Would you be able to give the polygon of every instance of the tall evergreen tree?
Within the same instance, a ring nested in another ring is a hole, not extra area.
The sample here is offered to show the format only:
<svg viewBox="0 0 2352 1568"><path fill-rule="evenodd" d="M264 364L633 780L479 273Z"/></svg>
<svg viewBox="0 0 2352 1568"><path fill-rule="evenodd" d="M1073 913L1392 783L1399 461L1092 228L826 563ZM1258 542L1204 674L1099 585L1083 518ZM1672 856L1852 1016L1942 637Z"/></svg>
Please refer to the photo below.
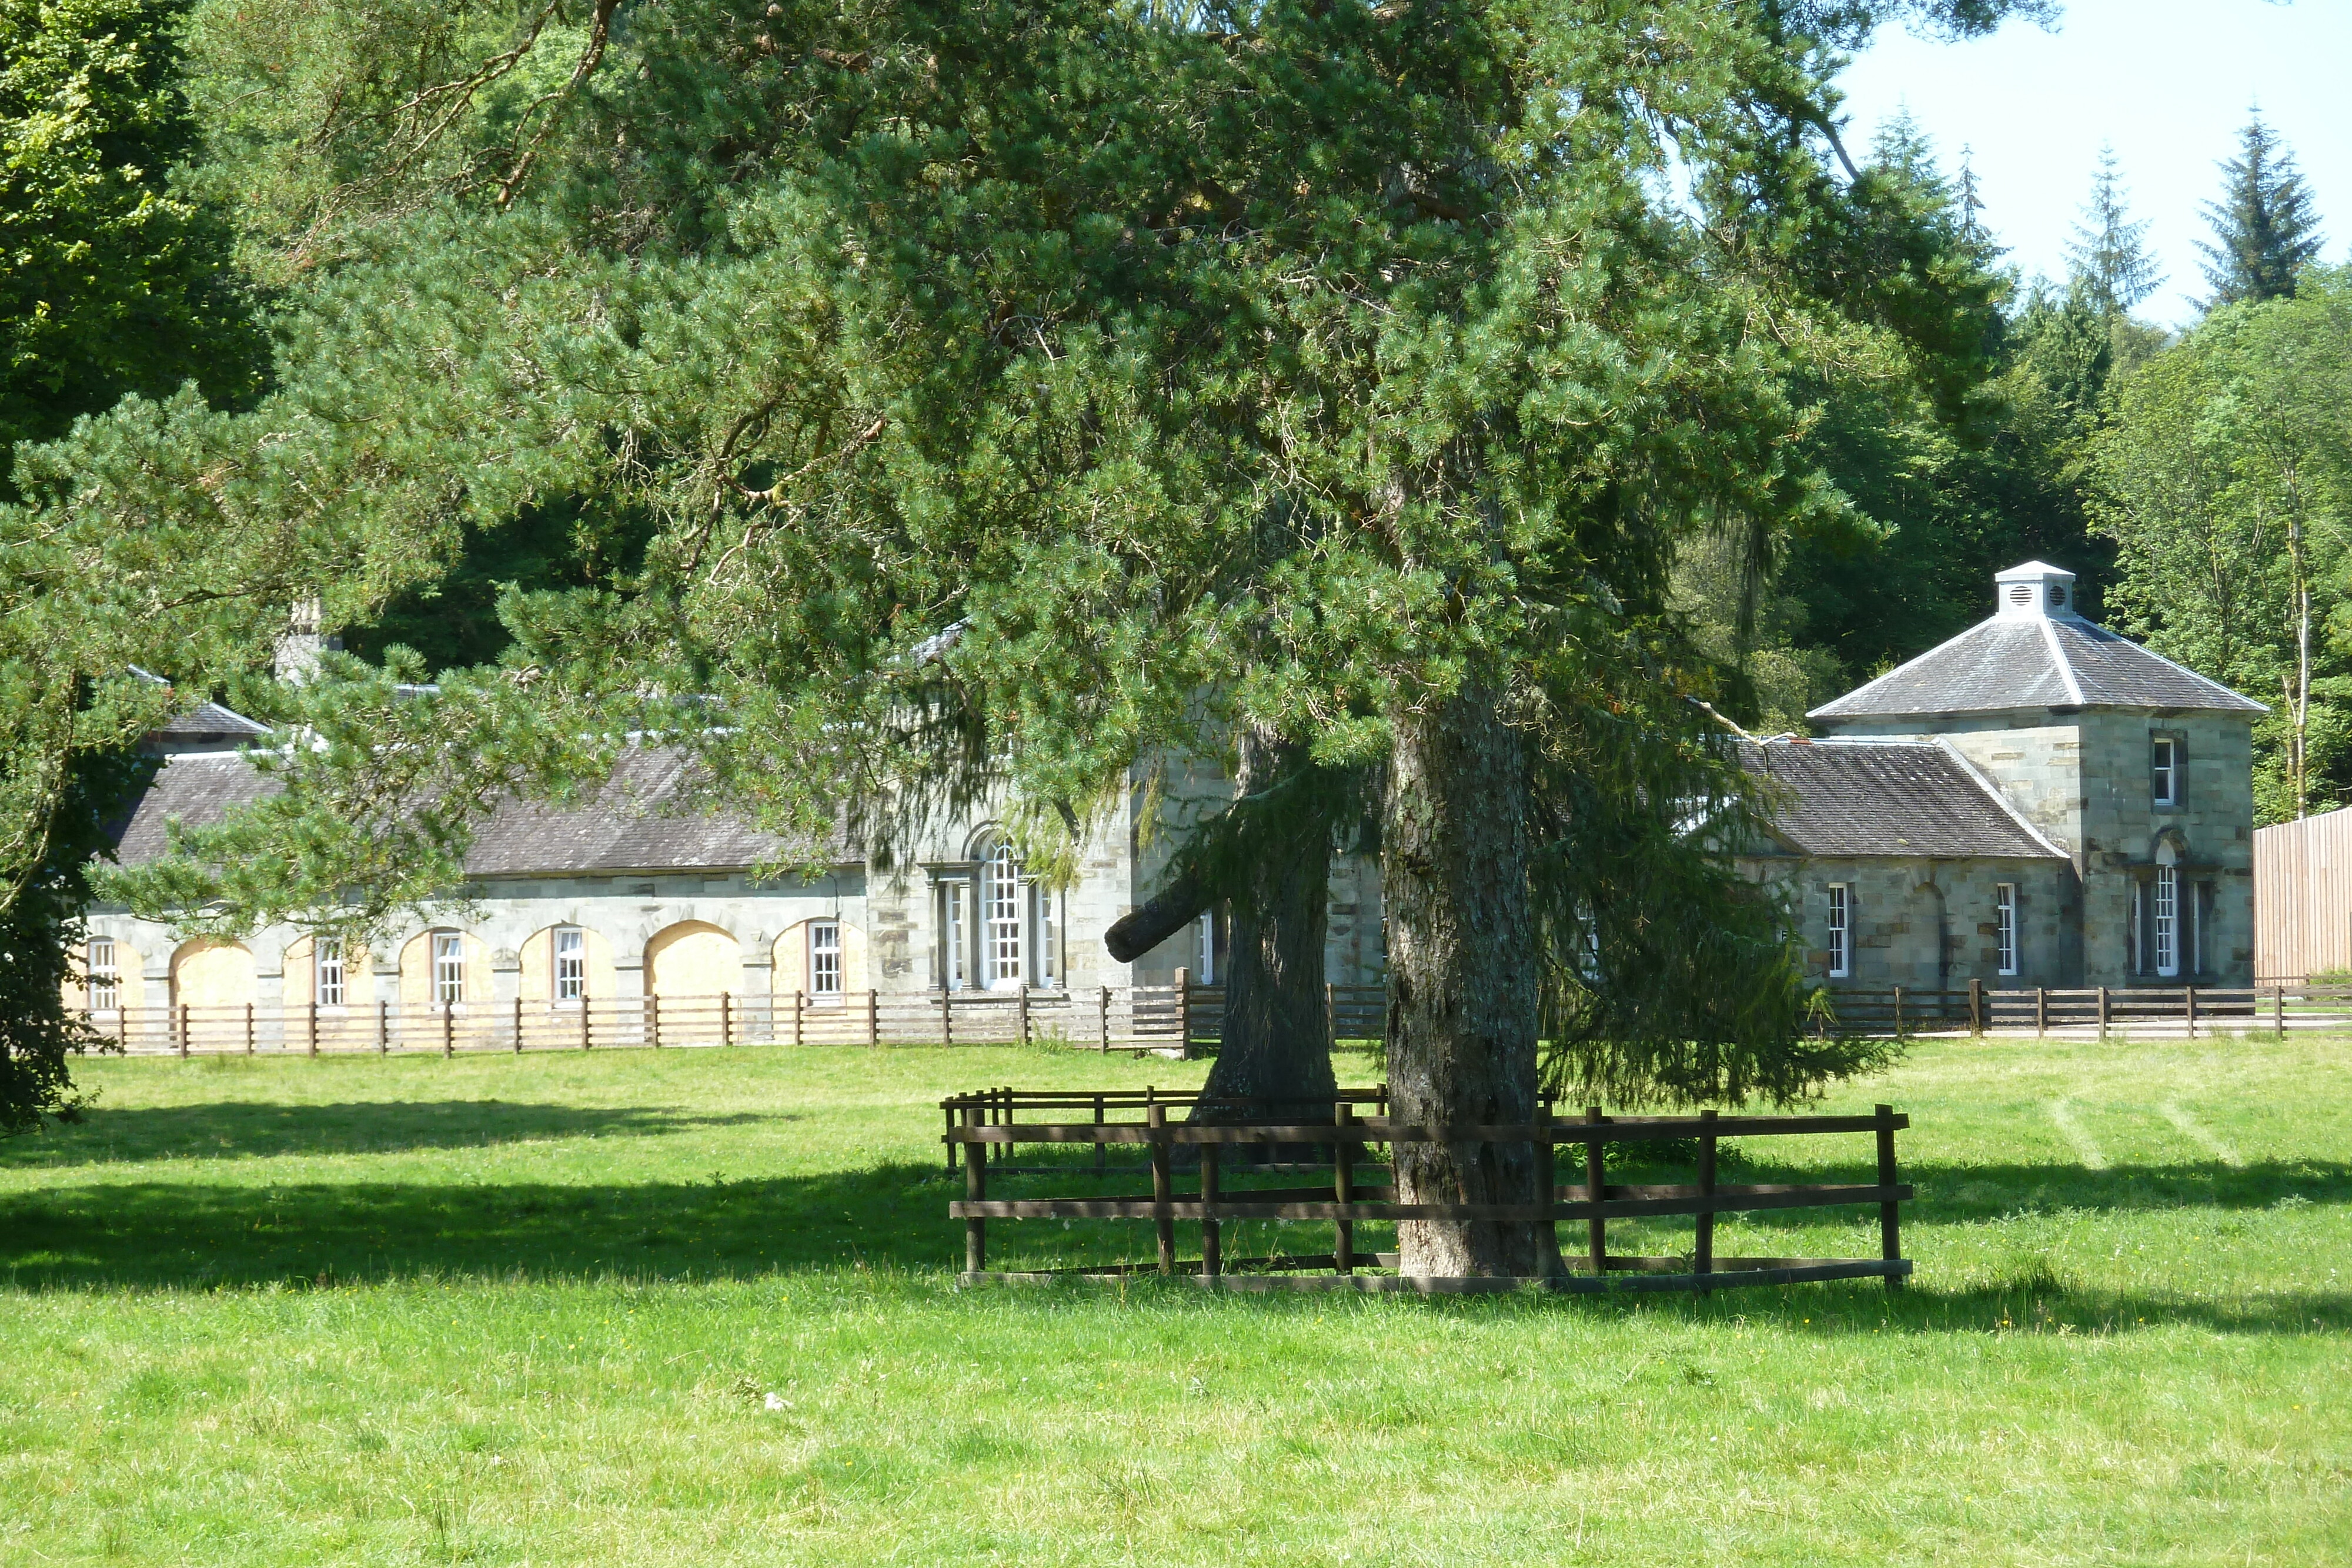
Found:
<svg viewBox="0 0 2352 1568"><path fill-rule="evenodd" d="M2221 164L2225 177L2222 199L2204 204L2215 242L2199 245L2207 260L2203 272L2213 291L2210 306L2293 297L2300 269L2317 256L2323 244L2314 204L2290 152L2255 113L2242 131L2239 155Z"/></svg>
<svg viewBox="0 0 2352 1568"><path fill-rule="evenodd" d="M2103 144L2089 198L2084 204L2067 249L2071 273L2095 308L2111 317L2129 313L2167 281L2145 246L2149 222L2132 218L2114 148Z"/></svg>

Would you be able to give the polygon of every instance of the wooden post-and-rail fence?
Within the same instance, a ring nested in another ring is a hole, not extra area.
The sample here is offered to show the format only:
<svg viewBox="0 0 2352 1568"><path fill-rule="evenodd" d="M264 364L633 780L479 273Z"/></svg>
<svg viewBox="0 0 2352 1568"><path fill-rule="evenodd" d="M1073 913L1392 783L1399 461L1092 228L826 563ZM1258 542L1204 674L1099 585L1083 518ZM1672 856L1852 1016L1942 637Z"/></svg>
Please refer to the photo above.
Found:
<svg viewBox="0 0 2352 1568"><path fill-rule="evenodd" d="M1149 1272L1232 1287L1461 1292L1537 1285L1564 1291L1695 1290L1877 1276L1894 1289L1913 1269L1900 1252L1900 1205L1914 1195L1899 1179L1894 1136L1909 1120L1885 1104L1864 1115L1613 1117L1592 1106L1578 1117L1557 1116L1548 1102L1532 1124L1446 1127L1409 1124L1391 1116L1385 1087L1277 1107L1220 1102L1216 1122L1174 1121L1202 1097L1148 1090L1143 1095L982 1091L941 1102L950 1167L960 1149L966 1189L949 1213L965 1223L965 1284L1110 1279ZM1360 1271L1398 1267L1398 1255L1358 1250L1356 1226L1404 1220L1584 1221L1586 1245L1566 1256L1569 1275L1540 1280L1423 1278ZM1372 1163L1372 1149L1422 1142L1534 1146L1548 1197L1525 1204L1406 1204L1398 1202L1387 1165ZM1882 1251L1878 1259L1717 1257L1713 1244L1717 1214L1868 1205L1879 1208ZM1017 1219L1150 1221L1155 1261L992 1272L987 1266L989 1222ZM1870 1184L1723 1184L1717 1179L1719 1138L1864 1134L1876 1138L1877 1178ZM1606 1145L1679 1140L1697 1145L1697 1181L1688 1184L1609 1184L1603 1168ZM1335 1239L1330 1253L1228 1256L1224 1226L1244 1220L1329 1224ZM1695 1219L1694 1249L1688 1256L1623 1256L1608 1251L1610 1220L1675 1216ZM1139 1170L1150 1174L1149 1194L1070 1197L991 1196L990 1176L1053 1174L1066 1179L1127 1178ZM1016 1145L1091 1145L1093 1161L1021 1169L1009 1164ZM1555 1154L1559 1144L1584 1146L1582 1182L1559 1185ZM1255 1185L1300 1170L1328 1170L1326 1188ZM1177 1259L1178 1226L1198 1226L1199 1260L1187 1265ZM1113 1149L1140 1149L1144 1164L1105 1160ZM1298 1164L1302 1148L1328 1151L1328 1165ZM1192 1193L1180 1191L1181 1168L1193 1172ZM1243 1158L1227 1172L1226 1152L1267 1159ZM1058 1118L1080 1108L1092 1112L1084 1121Z"/></svg>

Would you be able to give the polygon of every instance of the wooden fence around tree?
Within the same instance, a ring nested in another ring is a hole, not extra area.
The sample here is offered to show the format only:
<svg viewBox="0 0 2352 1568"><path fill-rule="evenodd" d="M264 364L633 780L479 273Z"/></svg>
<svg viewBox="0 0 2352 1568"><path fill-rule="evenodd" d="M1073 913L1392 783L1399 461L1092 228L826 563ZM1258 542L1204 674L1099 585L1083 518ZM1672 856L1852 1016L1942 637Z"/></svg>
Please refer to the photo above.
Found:
<svg viewBox="0 0 2352 1568"><path fill-rule="evenodd" d="M1608 1117L1594 1106L1580 1118L1559 1117L1547 1101L1533 1124L1440 1127L1408 1124L1390 1116L1385 1086L1296 1104L1220 1102L1218 1122L1171 1122L1170 1113L1192 1111L1200 1095L982 1091L941 1102L950 1167L961 1149L967 1192L949 1211L966 1224L965 1284L1033 1282L1067 1279L1114 1280L1146 1271L1239 1289L1310 1288L1449 1293L1538 1286L1565 1291L1688 1290L1878 1276L1894 1289L1913 1269L1901 1256L1899 1208L1914 1193L1898 1180L1894 1136L1909 1120L1883 1104L1870 1115ZM1584 1245L1569 1254L1566 1278L1423 1278L1368 1271L1398 1267L1397 1254L1356 1249L1356 1226L1412 1219L1582 1222ZM1397 1201L1390 1166L1373 1151L1427 1142L1534 1147L1548 1200L1521 1205L1407 1204ZM1844 1206L1878 1208L1882 1253L1877 1259L1717 1257L1713 1249L1716 1215ZM1149 1221L1156 1239L1155 1262L1003 1271L986 1268L989 1221L1023 1219ZM1718 1139L1866 1133L1875 1136L1876 1181L1867 1184L1727 1184L1717 1181ZM1696 1145L1697 1180L1679 1185L1611 1184L1605 1177L1607 1145L1676 1140ZM1223 1227L1243 1220L1329 1224L1334 1239L1331 1253L1225 1257ZM1628 1256L1607 1250L1610 1220L1688 1216L1695 1219L1694 1247L1687 1256ZM1149 1194L991 1197L991 1174L1098 1181L1129 1179L1148 1171ZM1012 1163L1018 1145L1089 1145L1092 1159L1024 1168ZM1560 1184L1556 1167L1559 1145L1583 1147L1583 1181ZM1312 1187L1252 1185L1308 1170L1327 1177ZM1198 1259L1179 1261L1178 1226L1197 1226ZM1144 1162L1111 1161L1112 1150L1141 1152ZM1225 1153L1273 1156L1235 1159L1228 1178Z"/></svg>

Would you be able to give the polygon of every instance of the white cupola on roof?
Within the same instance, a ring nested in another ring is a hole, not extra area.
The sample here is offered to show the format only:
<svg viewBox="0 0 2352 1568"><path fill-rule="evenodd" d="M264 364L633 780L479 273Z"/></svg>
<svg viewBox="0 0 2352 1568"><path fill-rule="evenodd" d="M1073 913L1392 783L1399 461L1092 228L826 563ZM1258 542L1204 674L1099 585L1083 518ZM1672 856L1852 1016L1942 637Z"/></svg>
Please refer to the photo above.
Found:
<svg viewBox="0 0 2352 1568"><path fill-rule="evenodd" d="M1996 573L1997 618L2046 619L2074 621L2081 619L2074 604L2075 573L2039 561L2030 561Z"/></svg>

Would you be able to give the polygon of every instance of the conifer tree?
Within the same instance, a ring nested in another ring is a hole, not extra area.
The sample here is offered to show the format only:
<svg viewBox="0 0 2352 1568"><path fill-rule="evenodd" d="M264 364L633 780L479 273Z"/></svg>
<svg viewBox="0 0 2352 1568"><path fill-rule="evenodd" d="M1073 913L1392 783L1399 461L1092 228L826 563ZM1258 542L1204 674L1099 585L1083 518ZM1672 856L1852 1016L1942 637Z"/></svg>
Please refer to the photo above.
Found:
<svg viewBox="0 0 2352 1568"><path fill-rule="evenodd" d="M2239 155L2220 164L2225 177L2222 199L2204 204L2214 242L2199 246L2207 259L2203 274L2213 290L2210 306L2293 297L2299 270L2318 255L2323 242L2313 201L2290 152L2256 113L2242 131Z"/></svg>
<svg viewBox="0 0 2352 1568"><path fill-rule="evenodd" d="M2167 281L2144 244L2150 223L2130 217L2127 196L2112 145L2103 145L2090 195L2084 207L2066 251L2071 271L2093 305L2106 316L2126 315Z"/></svg>

